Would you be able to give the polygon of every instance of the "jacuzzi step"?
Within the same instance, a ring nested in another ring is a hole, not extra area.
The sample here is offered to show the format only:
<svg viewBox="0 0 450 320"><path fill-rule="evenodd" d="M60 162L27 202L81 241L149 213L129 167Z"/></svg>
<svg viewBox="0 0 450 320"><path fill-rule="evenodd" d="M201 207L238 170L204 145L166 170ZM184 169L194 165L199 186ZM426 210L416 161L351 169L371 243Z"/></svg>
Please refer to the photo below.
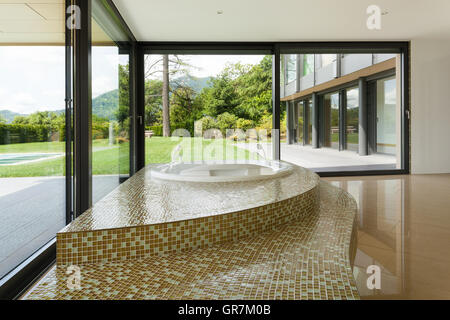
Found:
<svg viewBox="0 0 450 320"><path fill-rule="evenodd" d="M165 182L151 177L151 168L143 169L57 234L57 264L65 265L120 261L191 250L252 236L315 213L319 205L318 176L306 169L295 166L290 174L269 179L241 182L206 183L190 182Z"/></svg>

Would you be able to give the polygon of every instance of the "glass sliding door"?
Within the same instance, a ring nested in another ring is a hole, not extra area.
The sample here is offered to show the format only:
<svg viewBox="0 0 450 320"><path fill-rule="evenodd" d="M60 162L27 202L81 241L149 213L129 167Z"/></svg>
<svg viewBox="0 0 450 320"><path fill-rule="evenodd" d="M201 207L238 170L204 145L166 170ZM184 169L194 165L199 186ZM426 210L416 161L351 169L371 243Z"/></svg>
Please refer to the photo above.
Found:
<svg viewBox="0 0 450 320"><path fill-rule="evenodd" d="M396 89L396 81L395 77L391 77L384 79L378 80L376 84L376 149L377 153L381 153L395 156L397 147L397 115L396 100L397 96Z"/></svg>
<svg viewBox="0 0 450 320"><path fill-rule="evenodd" d="M409 149L407 141L409 121L401 110L407 109L408 97L402 90L402 82L408 80L408 74L405 74L403 64L408 63L408 45L404 44L393 44L392 52L380 54L375 43L372 53L367 47L364 54L358 53L360 49L356 43L354 52L349 48L335 48L336 52L330 52L319 44L316 52L310 48L305 49L302 45L288 44L280 45L280 61L287 62L292 55L297 55L297 80L291 84L284 83L285 77L280 77L280 105L298 104L298 119L294 122L298 127L295 136L298 141L303 140L303 144L297 143L296 147L280 144L280 159L326 174L332 173L365 172L398 170L407 171L409 167L407 162ZM285 64L279 74L288 73L290 67ZM283 109L280 116L281 128L283 128Z"/></svg>
<svg viewBox="0 0 450 320"><path fill-rule="evenodd" d="M130 114L129 59L127 37L109 20L111 16L105 16L101 1L95 0L92 6L92 191L93 204L100 200L114 189L129 176L130 152Z"/></svg>
<svg viewBox="0 0 450 320"><path fill-rule="evenodd" d="M323 147L329 147L339 150L339 129L340 131L339 122L339 93L332 93L330 94L325 94L323 98L323 129L324 133L323 140Z"/></svg>
<svg viewBox="0 0 450 320"><path fill-rule="evenodd" d="M301 101L297 103L296 106L298 109L297 124L298 122L297 131L297 141L299 144L303 144L304 132L304 101Z"/></svg>
<svg viewBox="0 0 450 320"><path fill-rule="evenodd" d="M345 130L346 140L345 138L346 144L345 149L353 151L358 152L359 148L359 88L351 88L346 90L346 126L346 132Z"/></svg>
<svg viewBox="0 0 450 320"><path fill-rule="evenodd" d="M264 158L272 159L272 108L271 104L272 94L272 55L196 54L188 55L178 54L147 54L145 58L145 165L173 162L249 160ZM294 104L284 106L281 118L281 138L285 143L287 135L287 114L293 115ZM288 129L293 130L295 136L295 124Z"/></svg>
<svg viewBox="0 0 450 320"><path fill-rule="evenodd" d="M41 5L33 3L4 5L1 9L2 17L23 22L6 25L2 25L0 36L0 279L7 274L52 239L66 223L65 174L65 73L65 65L64 10L56 3L47 3L46 10Z"/></svg>
<svg viewBox="0 0 450 320"><path fill-rule="evenodd" d="M297 55L293 54L291 55L286 55L286 82L289 83L297 79Z"/></svg>

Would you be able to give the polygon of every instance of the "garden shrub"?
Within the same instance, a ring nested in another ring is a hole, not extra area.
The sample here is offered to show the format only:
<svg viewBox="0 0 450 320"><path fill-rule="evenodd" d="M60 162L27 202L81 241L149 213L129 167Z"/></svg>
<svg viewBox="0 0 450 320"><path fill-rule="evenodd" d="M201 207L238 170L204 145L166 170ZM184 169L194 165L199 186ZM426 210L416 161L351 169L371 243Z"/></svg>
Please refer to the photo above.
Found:
<svg viewBox="0 0 450 320"><path fill-rule="evenodd" d="M204 116L206 117L202 117L199 121L201 121L202 125L202 131L204 132L209 129L213 129L217 128L217 123L215 119L213 117L209 116Z"/></svg>
<svg viewBox="0 0 450 320"><path fill-rule="evenodd" d="M17 124L5 124L1 123L0 126L0 144L13 144L18 143L41 142L48 142L52 134L52 130L48 126L44 125Z"/></svg>
<svg viewBox="0 0 450 320"><path fill-rule="evenodd" d="M236 123L238 119L234 114L231 114L227 112L226 112L217 116L217 122L216 120L217 125L217 129L221 131L223 136L227 135L226 134L226 130L229 129L235 129L236 127Z"/></svg>
<svg viewBox="0 0 450 320"><path fill-rule="evenodd" d="M163 136L163 126L148 126L147 125L146 130L149 130L153 131L153 135L156 136Z"/></svg>
<svg viewBox="0 0 450 320"><path fill-rule="evenodd" d="M94 123L93 121L92 128L92 139L96 140L97 139L107 139L109 135L109 122Z"/></svg>
<svg viewBox="0 0 450 320"><path fill-rule="evenodd" d="M241 129L245 131L249 129L255 128L254 127L254 123L252 120L240 118L236 121L236 128Z"/></svg>

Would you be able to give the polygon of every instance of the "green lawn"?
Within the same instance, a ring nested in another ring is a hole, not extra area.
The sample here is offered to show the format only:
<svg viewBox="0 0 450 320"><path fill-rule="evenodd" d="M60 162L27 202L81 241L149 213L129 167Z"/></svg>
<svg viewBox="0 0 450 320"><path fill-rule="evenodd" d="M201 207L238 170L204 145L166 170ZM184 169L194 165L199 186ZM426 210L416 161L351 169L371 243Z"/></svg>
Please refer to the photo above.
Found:
<svg viewBox="0 0 450 320"><path fill-rule="evenodd" d="M245 150L239 149L229 141L223 140L204 140L201 138L186 138L182 141L175 141L170 138L158 137L146 138L146 164L157 163L166 163L171 161L171 154L174 147L181 143L181 154L184 161L220 159L250 159L250 153ZM92 160L93 174L96 175L127 173L129 169L129 143L123 143L119 145L108 146L108 140L94 140L92 145L93 151ZM21 177L44 176L60 176L65 174L65 163L64 156L56 159L44 160L37 162L19 165L10 165L0 166L0 177ZM65 146L64 142L41 142L39 143L29 143L6 145L0 145L0 154L11 153L64 153Z"/></svg>
<svg viewBox="0 0 450 320"><path fill-rule="evenodd" d="M351 133L347 134L347 143L354 144L358 144L358 133ZM338 133L334 133L330 136L332 137L332 142L338 142L339 140L339 135Z"/></svg>

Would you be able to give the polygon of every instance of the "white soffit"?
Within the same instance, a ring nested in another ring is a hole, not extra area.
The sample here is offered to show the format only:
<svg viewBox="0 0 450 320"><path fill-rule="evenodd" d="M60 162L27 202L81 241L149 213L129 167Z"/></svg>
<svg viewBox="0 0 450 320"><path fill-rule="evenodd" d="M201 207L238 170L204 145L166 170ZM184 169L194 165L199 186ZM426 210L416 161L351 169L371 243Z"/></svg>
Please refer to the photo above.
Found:
<svg viewBox="0 0 450 320"><path fill-rule="evenodd" d="M0 0L0 45L29 44L51 44L64 45L64 27L65 23L64 8L64 0Z"/></svg>
<svg viewBox="0 0 450 320"><path fill-rule="evenodd" d="M418 37L433 35L437 36L450 35L450 20L448 16L450 9L450 0L376 0L239 0L197 0L193 1L179 0L113 0L135 36L141 41L297 41L392 40L406 40ZM369 30L366 26L367 17L366 8L373 4L378 5L383 12L381 30Z"/></svg>

